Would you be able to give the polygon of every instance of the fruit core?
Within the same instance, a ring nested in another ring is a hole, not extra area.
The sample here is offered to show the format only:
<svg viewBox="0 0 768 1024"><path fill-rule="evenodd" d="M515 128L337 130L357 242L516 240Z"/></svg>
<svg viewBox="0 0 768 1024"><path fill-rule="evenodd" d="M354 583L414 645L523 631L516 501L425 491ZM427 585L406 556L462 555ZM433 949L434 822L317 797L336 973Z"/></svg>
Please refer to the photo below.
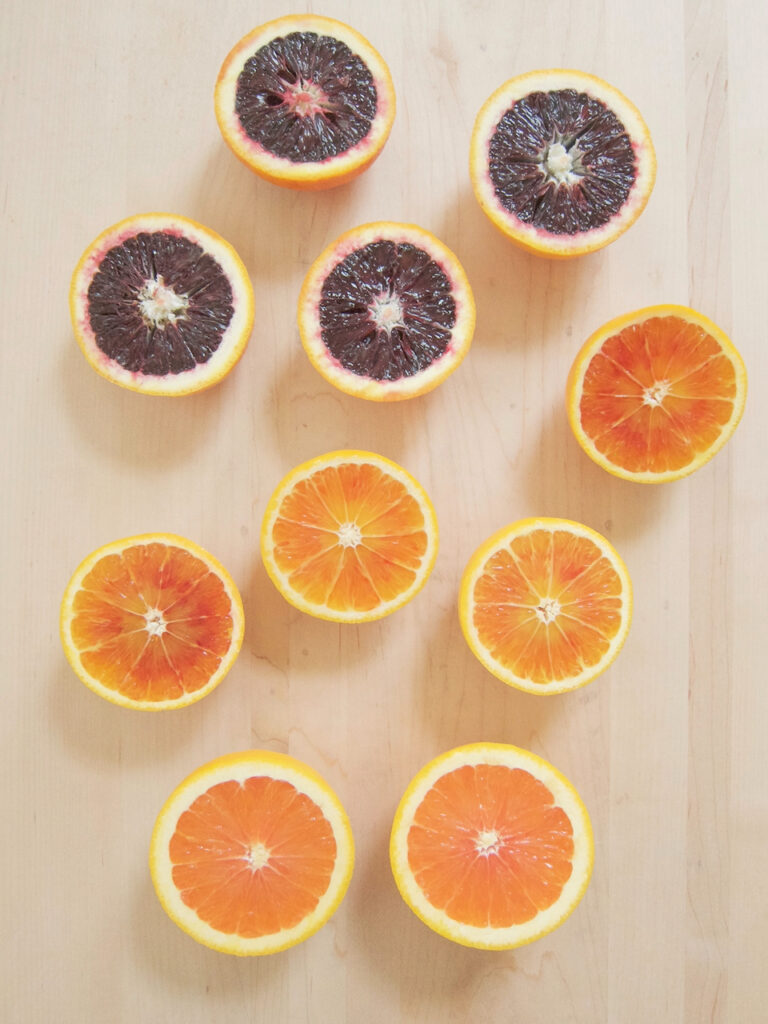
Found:
<svg viewBox="0 0 768 1024"><path fill-rule="evenodd" d="M360 527L355 522L346 522L340 525L338 532L339 542L342 547L356 547L362 542L362 533Z"/></svg>
<svg viewBox="0 0 768 1024"><path fill-rule="evenodd" d="M488 856L498 851L500 839L499 833L494 829L483 829L478 834L475 843L477 849L480 854Z"/></svg>
<svg viewBox="0 0 768 1024"><path fill-rule="evenodd" d="M554 622L561 612L561 605L556 598L546 597L541 599L535 610L538 617L542 622L548 625Z"/></svg>
<svg viewBox="0 0 768 1024"><path fill-rule="evenodd" d="M250 867L254 872L266 866L270 858L270 851L262 842L256 842L251 844L247 852L246 859Z"/></svg>
<svg viewBox="0 0 768 1024"><path fill-rule="evenodd" d="M355 249L334 266L323 283L319 305L319 317L322 340L329 352L344 368L357 375L378 380L397 380L423 371L444 354L449 347L456 320L456 306L450 281L444 270L426 251L411 243L382 239Z"/></svg>
<svg viewBox="0 0 768 1024"><path fill-rule="evenodd" d="M359 143L368 135L377 111L377 91L370 68L345 43L333 37L310 32L294 32L271 40L248 58L238 78L235 102L236 113L245 134L273 154L296 163L321 162L340 155Z"/></svg>
<svg viewBox="0 0 768 1024"><path fill-rule="evenodd" d="M180 373L207 362L218 348L234 314L233 293L229 280L217 261L199 245L177 233L159 231L138 233L111 247L104 254L88 288L88 316L98 349L128 371L155 376Z"/></svg>
<svg viewBox="0 0 768 1024"><path fill-rule="evenodd" d="M671 382L667 380L661 380L646 388L643 393L643 400L644 404L654 407L660 407L671 389Z"/></svg>
<svg viewBox="0 0 768 1024"><path fill-rule="evenodd" d="M506 211L521 221L557 235L579 233L600 228L611 220L627 201L637 174L635 155L629 134L618 116L599 100L572 89L533 92L515 101L498 122L489 143L489 173L497 199Z"/></svg>
<svg viewBox="0 0 768 1024"><path fill-rule="evenodd" d="M164 616L160 609L148 609L144 616L146 625L145 628L148 634L152 637L158 637L163 635L167 629L167 624Z"/></svg>
<svg viewBox="0 0 768 1024"><path fill-rule="evenodd" d="M186 311L189 305L189 297L183 294L178 294L172 289L165 286L162 275L146 280L143 287L137 294L137 298L143 319L147 326L154 328L163 327L170 323L175 323L180 319L186 319Z"/></svg>

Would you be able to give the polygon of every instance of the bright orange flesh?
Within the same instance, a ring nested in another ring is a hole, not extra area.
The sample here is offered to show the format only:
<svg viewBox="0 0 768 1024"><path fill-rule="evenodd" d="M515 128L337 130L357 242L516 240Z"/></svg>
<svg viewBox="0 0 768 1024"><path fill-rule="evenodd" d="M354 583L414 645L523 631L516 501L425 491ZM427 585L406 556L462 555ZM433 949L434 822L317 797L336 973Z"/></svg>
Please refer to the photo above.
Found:
<svg viewBox="0 0 768 1024"><path fill-rule="evenodd" d="M273 527L274 561L295 591L308 601L334 610L367 612L395 598L413 585L428 545L422 509L403 484L372 464L349 463L324 468L297 482L283 500Z"/></svg>
<svg viewBox="0 0 768 1024"><path fill-rule="evenodd" d="M169 845L173 881L183 900L204 922L221 932L248 938L270 935L298 925L313 911L328 888L338 851L331 826L316 803L287 781L258 775L241 782L229 781L218 783L199 796L180 817Z"/></svg>
<svg viewBox="0 0 768 1024"><path fill-rule="evenodd" d="M85 670L105 687L135 701L168 701L204 688L230 649L233 629L231 601L221 580L199 559L183 549L160 543L149 543L126 548L120 553L105 554L87 574L74 598L71 636Z"/></svg>
<svg viewBox="0 0 768 1024"><path fill-rule="evenodd" d="M527 922L556 902L572 872L574 845L572 824L563 809L556 805L548 786L523 769L491 764L464 765L439 777L416 810L408 836L408 863L427 900L454 920L477 927L503 928Z"/></svg>
<svg viewBox="0 0 768 1024"><path fill-rule="evenodd" d="M489 557L475 586L473 621L482 643L497 661L520 677L541 684L577 677L587 666L596 665L607 653L612 639L621 627L622 583L616 569L592 540L565 530L535 530L512 539L508 547L502 547Z"/></svg>
<svg viewBox="0 0 768 1024"><path fill-rule="evenodd" d="M715 444L733 415L737 392L736 369L718 341L697 324L672 315L656 317L626 327L606 340L585 369L579 412L582 428L601 454L615 465L631 472L662 473L684 469Z"/></svg>

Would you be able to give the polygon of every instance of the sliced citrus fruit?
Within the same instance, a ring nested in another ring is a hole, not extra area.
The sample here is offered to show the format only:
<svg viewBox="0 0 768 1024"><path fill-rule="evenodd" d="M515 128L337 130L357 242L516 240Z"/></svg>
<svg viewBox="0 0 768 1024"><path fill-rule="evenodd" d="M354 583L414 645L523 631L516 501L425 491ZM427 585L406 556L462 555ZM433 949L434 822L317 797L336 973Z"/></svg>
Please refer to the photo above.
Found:
<svg viewBox="0 0 768 1024"><path fill-rule="evenodd" d="M533 518L516 522L495 533L474 553L465 570L460 587L459 611L462 630L472 651L490 672L509 685L538 695L570 691L591 681L611 664L623 644L630 625L632 606L631 585L627 569L613 546L597 532L581 524L557 518Z"/></svg>
<svg viewBox="0 0 768 1024"><path fill-rule="evenodd" d="M410 783L397 809L391 834L390 857L395 881L405 902L424 923L446 938L467 946L492 950L509 949L532 941L557 928L575 908L587 888L593 865L593 837L588 813L572 784L550 764L534 754L510 745L477 742L448 751L427 764Z"/></svg>
<svg viewBox="0 0 768 1024"><path fill-rule="evenodd" d="M656 159L648 128L634 105L613 86L583 71L552 69L527 73L507 81L485 103L478 114L471 139L470 174L475 194L485 213L506 236L531 252L552 257L567 257L588 253L609 244L631 226L645 207L655 182Z"/></svg>
<svg viewBox="0 0 768 1024"><path fill-rule="evenodd" d="M175 789L158 815L150 846L150 871L159 900L170 918L191 937L214 950L243 956L275 953L305 940L327 922L342 901L353 871L354 847L349 820L336 794L313 768L289 756L259 749L221 757L199 768Z"/></svg>
<svg viewBox="0 0 768 1024"><path fill-rule="evenodd" d="M327 380L346 393L378 401L409 398L432 390L460 364L471 344L475 322L475 304L470 285L457 258L436 236L414 225L380 222L367 224L348 231L325 249L309 270L299 297L298 322L302 343L313 365Z"/></svg>
<svg viewBox="0 0 768 1024"><path fill-rule="evenodd" d="M283 596L297 608L319 618L350 624L381 618L404 605L422 588L434 565L438 543L437 521L430 500L421 485L401 467L378 454L356 451L337 451L318 457L293 469L280 483L268 504L261 532L261 552L267 572Z"/></svg>
<svg viewBox="0 0 768 1024"><path fill-rule="evenodd" d="M573 363L567 383L567 410L570 424L581 447L596 462L614 475L633 481L655 483L678 479L696 470L720 450L734 432L744 410L748 379L742 358L723 331L708 318L689 308L673 304L645 308L610 321L590 336Z"/></svg>
<svg viewBox="0 0 768 1024"><path fill-rule="evenodd" d="M223 137L238 158L259 175L275 184L301 189L321 189L343 184L358 175L376 159L388 138L395 115L395 93L390 73L383 59L363 36L340 21L311 14L296 14L278 18L255 29L237 43L223 63L215 88L215 112Z"/></svg>
<svg viewBox="0 0 768 1024"><path fill-rule="evenodd" d="M133 216L105 230L87 248L74 271L70 291L70 309L75 335L88 362L100 375L130 390L157 395L183 395L213 386L230 371L245 350L254 321L253 294L248 274L234 249L216 233L185 217L163 212Z"/></svg>
<svg viewBox="0 0 768 1024"><path fill-rule="evenodd" d="M155 533L121 539L97 549L80 564L69 582L62 601L60 623L62 643L69 662L80 679L97 694L117 704L143 710L159 710L182 707L201 699L215 688L234 663L242 644L244 625L242 603L235 584L221 564L199 546L175 534Z"/></svg>

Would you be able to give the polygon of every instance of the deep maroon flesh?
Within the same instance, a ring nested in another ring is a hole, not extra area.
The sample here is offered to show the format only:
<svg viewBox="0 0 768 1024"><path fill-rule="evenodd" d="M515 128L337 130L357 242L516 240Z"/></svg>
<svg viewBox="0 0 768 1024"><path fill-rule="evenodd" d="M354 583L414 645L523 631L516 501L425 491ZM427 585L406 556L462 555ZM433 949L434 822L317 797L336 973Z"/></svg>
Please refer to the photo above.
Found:
<svg viewBox="0 0 768 1024"><path fill-rule="evenodd" d="M215 259L196 244L183 237L163 232L146 233L141 232L107 251L88 289L88 307L90 323L100 350L128 371L154 376L180 373L208 361L217 349L234 313L232 290L228 279ZM188 299L187 306L175 321L157 327L147 323L141 308L141 295L148 281L161 281L163 286Z"/></svg>
<svg viewBox="0 0 768 1024"><path fill-rule="evenodd" d="M614 112L595 99L572 88L547 92L534 92L516 101L498 123L489 148L489 171L496 195L503 207L522 221L558 235L571 235L601 227L619 211L629 196L637 171L632 144L626 129ZM573 184L559 183L546 173L545 164L548 148L559 142L576 158L581 180Z"/></svg>
<svg viewBox="0 0 768 1024"><path fill-rule="evenodd" d="M272 40L249 58L239 76L236 91L236 111L245 133L274 155L299 163L321 161L338 156L359 143L370 131L377 107L377 92L369 67L340 40L310 32L295 32ZM289 98L304 85L319 88L325 98L320 112L302 115L294 111Z"/></svg>
<svg viewBox="0 0 768 1024"><path fill-rule="evenodd" d="M322 341L333 356L348 370L360 376L382 381L393 381L419 373L444 354L450 342L456 319L456 307L449 278L428 253L412 244L383 240L370 243L352 252L329 273L322 287L319 311ZM400 325L381 327L374 321L370 307L389 295L395 298L402 313Z"/></svg>

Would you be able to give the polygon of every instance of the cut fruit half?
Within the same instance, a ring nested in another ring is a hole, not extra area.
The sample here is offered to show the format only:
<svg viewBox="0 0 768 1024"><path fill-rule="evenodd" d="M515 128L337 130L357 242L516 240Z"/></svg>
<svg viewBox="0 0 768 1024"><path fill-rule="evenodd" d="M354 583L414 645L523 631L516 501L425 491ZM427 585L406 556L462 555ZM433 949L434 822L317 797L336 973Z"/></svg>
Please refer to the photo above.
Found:
<svg viewBox="0 0 768 1024"><path fill-rule="evenodd" d="M734 433L745 407L748 375L740 355L724 332L708 318L685 306L661 305L642 309L610 321L592 335L578 354L568 377L566 401L570 424L581 447L597 463L614 475L637 482L656 483L678 479L695 471L715 455Z"/></svg>
<svg viewBox="0 0 768 1024"><path fill-rule="evenodd" d="M647 203L655 181L656 159L648 128L634 105L614 87L594 76L576 70L552 69L521 74L502 85L480 109L471 138L470 175L477 199L492 223L513 241L532 252L552 257L568 257L588 253L611 243L633 224Z"/></svg>
<svg viewBox="0 0 768 1024"><path fill-rule="evenodd" d="M258 27L238 42L224 61L215 87L215 110L222 136L238 158L257 174L276 184L299 189L323 189L343 184L358 175L376 159L388 138L395 115L395 92L387 64L362 35L340 21L307 13L285 16Z"/></svg>
<svg viewBox="0 0 768 1024"><path fill-rule="evenodd" d="M475 303L465 272L452 252L432 234L414 225L380 222L367 224L348 231L326 248L309 270L299 297L298 322L302 343L313 365L329 382L348 394L379 401L409 398L432 390L460 364L471 344L475 322Z"/></svg>
<svg viewBox="0 0 768 1024"><path fill-rule="evenodd" d="M510 949L530 942L557 928L575 908L587 888L593 866L593 839L589 816L576 790L561 773L540 757L511 745L476 743L453 749L427 764L411 782L397 809L391 834L390 859L396 883L405 902L424 923L444 937L463 945L490 950Z"/></svg>
<svg viewBox="0 0 768 1024"><path fill-rule="evenodd" d="M70 310L76 338L88 362L100 375L127 389L153 395L182 395L206 389L220 381L239 360L249 339L254 317L253 294L248 274L234 249L216 233L185 217L161 212L133 216L105 230L85 251L74 272L70 290Z"/></svg>
<svg viewBox="0 0 768 1024"><path fill-rule="evenodd" d="M261 548L265 569L282 595L294 606L314 616L338 622L357 623L382 618L406 604L424 585L434 565L438 543L437 521L430 500L421 485L401 467L377 454L355 451L339 451L320 456L296 468L283 479L270 500L262 525Z"/></svg>
<svg viewBox="0 0 768 1024"><path fill-rule="evenodd" d="M261 750L226 755L201 767L177 787L160 812L153 831L150 850L150 870L157 896L170 918L191 937L214 950L242 956L272 954L307 939L326 923L341 903L353 872L354 848L349 820L335 792L311 767L291 757Z"/></svg>
<svg viewBox="0 0 768 1024"><path fill-rule="evenodd" d="M64 651L75 673L95 693L120 706L143 710L162 710L186 706L204 697L220 683L236 659L242 643L244 628L242 603L236 585L221 564L199 546L177 535L157 533L126 538L103 546L86 558L73 575L62 600L60 626Z"/></svg>
<svg viewBox="0 0 768 1024"><path fill-rule="evenodd" d="M610 542L589 527L565 519L537 518L518 521L497 532L478 549L468 563L460 587L459 610L461 626L471 650L488 670L507 684L534 694L561 693L587 684L612 664L625 640L630 625L632 606L631 584L626 567Z"/></svg>

